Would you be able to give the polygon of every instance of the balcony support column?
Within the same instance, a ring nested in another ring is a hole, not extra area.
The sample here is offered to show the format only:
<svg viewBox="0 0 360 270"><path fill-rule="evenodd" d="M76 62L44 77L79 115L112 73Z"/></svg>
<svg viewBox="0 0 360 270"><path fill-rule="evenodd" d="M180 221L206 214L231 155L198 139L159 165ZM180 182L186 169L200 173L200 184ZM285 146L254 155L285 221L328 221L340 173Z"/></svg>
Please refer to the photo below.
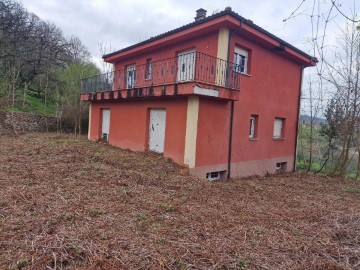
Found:
<svg viewBox="0 0 360 270"><path fill-rule="evenodd" d="M88 140L90 140L91 134L91 123L92 107L92 103L89 103L89 116L88 131Z"/></svg>
<svg viewBox="0 0 360 270"><path fill-rule="evenodd" d="M196 149L197 135L198 125L199 103L199 97L195 96L189 96L188 99L187 113L186 128L185 143L184 160L184 164L188 165L190 169L191 168L194 168L196 163Z"/></svg>
<svg viewBox="0 0 360 270"><path fill-rule="evenodd" d="M226 73L227 67L227 62L223 62L228 60L229 51L229 47L230 31L228 28L221 28L219 29L218 40L217 61L215 84L223 86L225 85L224 73Z"/></svg>

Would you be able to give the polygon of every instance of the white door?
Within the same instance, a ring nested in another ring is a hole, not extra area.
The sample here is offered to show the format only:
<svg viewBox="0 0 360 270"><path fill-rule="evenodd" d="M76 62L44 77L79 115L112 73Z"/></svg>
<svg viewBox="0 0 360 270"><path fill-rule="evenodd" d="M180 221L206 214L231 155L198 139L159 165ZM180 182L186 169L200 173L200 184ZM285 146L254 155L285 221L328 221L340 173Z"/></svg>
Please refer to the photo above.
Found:
<svg viewBox="0 0 360 270"><path fill-rule="evenodd" d="M103 140L108 141L109 137L110 119L110 109L102 109L102 134L101 136Z"/></svg>
<svg viewBox="0 0 360 270"><path fill-rule="evenodd" d="M192 50L184 52L178 53L178 62L177 81L179 82L186 81L190 81L194 80L195 66L195 62L196 52L193 50Z"/></svg>
<svg viewBox="0 0 360 270"><path fill-rule="evenodd" d="M127 69L127 89L130 89L135 87L136 75L136 66L128 66Z"/></svg>
<svg viewBox="0 0 360 270"><path fill-rule="evenodd" d="M164 109L151 109L150 112L149 138L149 150L154 151L159 153L163 153L164 151L165 134L166 118L166 110Z"/></svg>

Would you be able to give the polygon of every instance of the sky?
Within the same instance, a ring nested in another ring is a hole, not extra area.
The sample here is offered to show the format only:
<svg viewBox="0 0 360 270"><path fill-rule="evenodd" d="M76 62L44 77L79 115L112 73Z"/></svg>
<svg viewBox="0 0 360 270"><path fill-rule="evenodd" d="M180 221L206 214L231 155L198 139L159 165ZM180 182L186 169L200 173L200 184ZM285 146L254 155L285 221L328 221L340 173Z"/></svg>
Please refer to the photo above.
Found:
<svg viewBox="0 0 360 270"><path fill-rule="evenodd" d="M310 17L306 15L311 13L311 6L309 1L304 3L297 11L299 15L284 22L283 19L288 18L303 0L221 0L179 0L74 0L22 0L24 7L30 12L34 13L44 20L52 22L60 28L67 37L74 35L80 38L91 53L95 61L99 63L103 52L108 53L139 42L194 21L196 10L202 8L207 9L207 15L224 10L226 6L231 6L232 10L295 46L310 54L308 42L311 32ZM353 8L354 0L341 0L343 12L349 14ZM318 0L323 3L323 11L330 0ZM330 30L337 27L335 22ZM102 43L103 51L98 47Z"/></svg>
<svg viewBox="0 0 360 270"><path fill-rule="evenodd" d="M53 23L62 29L64 36L69 37L73 35L78 37L88 49L92 55L92 59L101 69L102 65L102 55L115 51L184 25L194 21L196 10L200 8L206 9L208 15L224 10L228 5L235 12L298 48L311 55L316 53L312 51L309 40L312 36L311 14L313 9L313 3L319 4L314 9L319 11L318 13L322 22L330 6L331 0L206 0L91 0L19 0L29 12L33 12L42 19ZM346 19L335 11L327 27L325 47L330 51L336 50L338 43L336 34L340 32L339 28L344 26ZM359 10L360 4L356 8L355 3L360 0L335 0L341 12L349 16L355 11ZM317 73L316 68L307 68L305 73L304 88L312 75ZM302 91L305 93L302 105L307 114L308 109L306 91ZM319 29L324 28L321 23ZM102 43L102 50L99 48Z"/></svg>

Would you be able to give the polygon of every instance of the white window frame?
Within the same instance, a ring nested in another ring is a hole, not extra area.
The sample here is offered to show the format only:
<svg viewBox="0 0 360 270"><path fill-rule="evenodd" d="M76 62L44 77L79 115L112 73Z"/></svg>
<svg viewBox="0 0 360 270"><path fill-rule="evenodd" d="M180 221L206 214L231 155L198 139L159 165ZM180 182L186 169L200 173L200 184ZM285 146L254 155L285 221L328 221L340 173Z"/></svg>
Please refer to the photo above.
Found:
<svg viewBox="0 0 360 270"><path fill-rule="evenodd" d="M236 72L244 74L248 74L248 67L249 51L245 49L239 47L235 47L234 52L234 65L233 70Z"/></svg>
<svg viewBox="0 0 360 270"><path fill-rule="evenodd" d="M256 133L255 131L257 123L257 115L251 115L250 119L249 134L249 138L251 139L256 138Z"/></svg>
<svg viewBox="0 0 360 270"><path fill-rule="evenodd" d="M126 88L129 89L133 88L135 87L136 77L136 66L134 65L129 65L131 66L127 66L126 75Z"/></svg>
<svg viewBox="0 0 360 270"><path fill-rule="evenodd" d="M274 125L273 138L275 139L279 139L283 138L284 130L284 124L285 118L275 117L274 121Z"/></svg>

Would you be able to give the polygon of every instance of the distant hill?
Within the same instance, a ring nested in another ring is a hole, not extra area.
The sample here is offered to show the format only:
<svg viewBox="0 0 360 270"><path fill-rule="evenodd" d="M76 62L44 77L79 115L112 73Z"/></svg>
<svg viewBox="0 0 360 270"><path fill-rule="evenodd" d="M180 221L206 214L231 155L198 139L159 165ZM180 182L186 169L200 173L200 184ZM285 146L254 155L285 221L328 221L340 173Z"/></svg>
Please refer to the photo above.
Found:
<svg viewBox="0 0 360 270"><path fill-rule="evenodd" d="M299 120L301 124L308 125L311 123L311 116L307 115L300 115L300 119ZM326 125L327 123L326 119L324 118L314 117L313 121L314 125Z"/></svg>

